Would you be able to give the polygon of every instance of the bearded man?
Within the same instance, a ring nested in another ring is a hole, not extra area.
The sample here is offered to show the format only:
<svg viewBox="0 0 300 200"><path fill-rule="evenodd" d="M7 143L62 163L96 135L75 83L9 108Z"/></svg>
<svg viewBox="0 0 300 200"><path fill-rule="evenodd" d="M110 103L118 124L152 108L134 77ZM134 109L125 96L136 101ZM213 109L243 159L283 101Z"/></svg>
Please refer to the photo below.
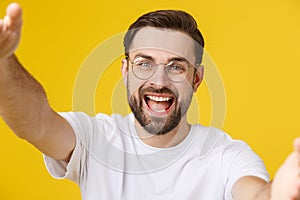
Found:
<svg viewBox="0 0 300 200"><path fill-rule="evenodd" d="M172 10L161 10L148 13L140 17L129 28L124 39L125 57L122 61L122 72L127 89L128 102L133 113L126 116L98 114L92 117L80 112L58 113L51 108L42 87L22 66L14 54L19 42L22 23L22 10L18 4L14 3L8 6L6 16L0 23L0 114L16 135L30 142L45 155L45 162L49 171L54 177L71 179L79 185L84 200L117 199L132 200L149 199L177 199L184 200L209 199L244 200L251 199L296 200L300 193L299 165L300 143L299 139L295 139L295 150L278 171L273 182L270 182L262 160L243 142L235 140L221 130L196 124L191 125L187 121L187 111L190 105L193 93L196 92L203 78L204 69L201 64L204 45L204 40L193 17L184 11Z"/></svg>

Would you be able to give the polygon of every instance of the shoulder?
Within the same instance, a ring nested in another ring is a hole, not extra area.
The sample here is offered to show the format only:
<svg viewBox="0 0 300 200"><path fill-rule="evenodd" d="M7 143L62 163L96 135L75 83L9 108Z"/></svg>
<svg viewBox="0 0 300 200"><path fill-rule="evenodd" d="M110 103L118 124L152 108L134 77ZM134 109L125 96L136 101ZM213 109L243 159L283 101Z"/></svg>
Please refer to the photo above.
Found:
<svg viewBox="0 0 300 200"><path fill-rule="evenodd" d="M86 113L82 112L59 112L58 114L62 116L62 117L66 119L73 129L75 133L81 134L94 133L106 133L104 132L111 133L112 131L121 130L127 130L127 129L123 127L127 124L132 124L133 119L131 120L132 116L130 114L126 116L122 116L118 114L112 114L111 116L106 114L100 113L94 116L91 116ZM125 126L129 128L129 125Z"/></svg>
<svg viewBox="0 0 300 200"><path fill-rule="evenodd" d="M87 125L91 123L101 123L109 125L109 124L114 125L112 124L117 124L130 123L133 116L131 114L124 116L118 114L114 114L110 115L102 113L99 113L94 116L91 116L86 113L82 112L61 112L57 113L59 114L64 118L70 123L76 123L83 124L83 123Z"/></svg>
<svg viewBox="0 0 300 200"><path fill-rule="evenodd" d="M205 157L214 153L221 153L222 155L227 154L237 154L242 151L249 150L250 148L247 144L246 142L239 140L234 139L227 133L222 130L219 129L214 127L208 127L197 124L198 125L193 125L193 133L196 137L194 138L199 138L197 144L201 146L201 151L200 155L201 157Z"/></svg>

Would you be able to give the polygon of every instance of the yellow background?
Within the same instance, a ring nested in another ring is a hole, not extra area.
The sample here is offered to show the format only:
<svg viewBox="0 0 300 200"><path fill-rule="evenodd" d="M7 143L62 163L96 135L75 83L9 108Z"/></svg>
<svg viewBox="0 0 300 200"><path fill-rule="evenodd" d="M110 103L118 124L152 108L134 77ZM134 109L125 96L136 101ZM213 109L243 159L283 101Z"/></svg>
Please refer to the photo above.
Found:
<svg viewBox="0 0 300 200"><path fill-rule="evenodd" d="M19 0L24 10L24 23L22 39L17 54L24 65L42 84L47 92L50 103L58 111L67 111L72 109L72 95L74 82L79 69L88 54L100 43L111 36L126 30L130 23L143 13L158 9L174 8L188 11L195 17L206 40L206 49L218 68L223 80L226 91L226 117L223 129L234 137L247 141L263 159L272 177L292 148L293 138L300 134L299 119L300 108L299 104L300 100L299 88L300 78L300 0L254 0L250 1L230 0L147 0L114 1L88 0L84 1L72 0L53 0L49 1ZM51 200L80 199L80 192L76 185L66 180L55 180L46 172L41 154L29 144L17 138L1 120L0 122L0 200L38 199ZM95 97L97 111L111 113L111 100L109 94L115 84L114 80L120 80L120 65L117 59L109 69L114 76L108 78L103 77L100 90ZM211 107L207 86L204 82L196 96L199 102L201 113L200 122L209 126ZM10 2L5 0L0 2L0 10L3 17L5 10L5 6Z"/></svg>

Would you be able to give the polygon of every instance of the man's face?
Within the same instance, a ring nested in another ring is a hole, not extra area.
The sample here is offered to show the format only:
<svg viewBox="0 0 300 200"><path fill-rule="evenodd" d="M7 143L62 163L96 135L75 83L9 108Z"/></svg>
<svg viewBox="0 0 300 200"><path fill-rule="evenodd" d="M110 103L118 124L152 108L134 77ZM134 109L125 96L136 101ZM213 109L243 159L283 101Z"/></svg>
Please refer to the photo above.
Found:
<svg viewBox="0 0 300 200"><path fill-rule="evenodd" d="M200 66L200 70L196 70L193 66L195 62L194 46L193 39L180 32L153 28L146 28L140 30L134 38L129 55L130 61L123 60L123 73L127 87L127 94L130 107L140 125L150 134L165 134L177 127L183 117L185 117L192 98L193 93L198 87L202 79L203 70ZM157 69L153 75L146 79L140 79L133 72L133 65L130 63L140 59L145 59L157 64ZM173 61L179 61L183 63L189 63L187 69L185 78L178 81L171 80L167 73L165 64Z"/></svg>

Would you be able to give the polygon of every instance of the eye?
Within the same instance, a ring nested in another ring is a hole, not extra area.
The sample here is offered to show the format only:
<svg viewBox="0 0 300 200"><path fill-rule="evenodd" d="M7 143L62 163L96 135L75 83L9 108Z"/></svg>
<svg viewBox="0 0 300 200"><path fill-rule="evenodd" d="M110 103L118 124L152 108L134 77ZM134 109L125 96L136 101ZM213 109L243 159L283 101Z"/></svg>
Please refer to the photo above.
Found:
<svg viewBox="0 0 300 200"><path fill-rule="evenodd" d="M187 68L184 63L180 63L175 62L171 63L168 65L167 66L167 70L171 73L178 74L185 73L185 72Z"/></svg>
<svg viewBox="0 0 300 200"><path fill-rule="evenodd" d="M144 59L141 59L137 60L133 62L136 67L143 69L149 69L153 67L153 62L150 60Z"/></svg>

